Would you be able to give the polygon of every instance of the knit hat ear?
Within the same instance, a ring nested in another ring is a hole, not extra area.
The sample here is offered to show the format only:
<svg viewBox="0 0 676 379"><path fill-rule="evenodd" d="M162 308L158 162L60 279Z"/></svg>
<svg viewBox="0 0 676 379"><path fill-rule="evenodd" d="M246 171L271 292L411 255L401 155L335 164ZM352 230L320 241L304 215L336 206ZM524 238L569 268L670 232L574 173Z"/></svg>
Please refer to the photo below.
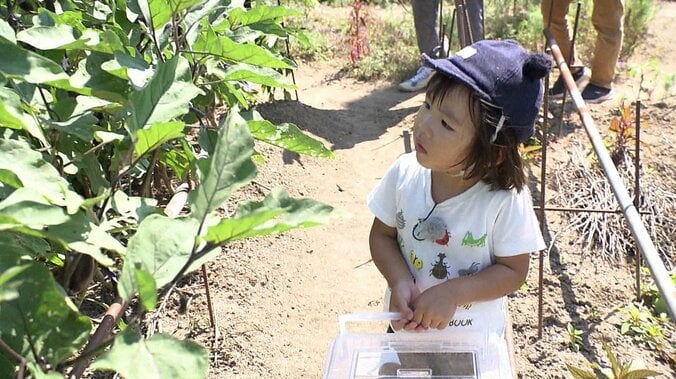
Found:
<svg viewBox="0 0 676 379"><path fill-rule="evenodd" d="M551 70L552 66L551 59L546 54L540 53L532 53L525 59L522 70L522 75L532 80L538 80L549 74Z"/></svg>

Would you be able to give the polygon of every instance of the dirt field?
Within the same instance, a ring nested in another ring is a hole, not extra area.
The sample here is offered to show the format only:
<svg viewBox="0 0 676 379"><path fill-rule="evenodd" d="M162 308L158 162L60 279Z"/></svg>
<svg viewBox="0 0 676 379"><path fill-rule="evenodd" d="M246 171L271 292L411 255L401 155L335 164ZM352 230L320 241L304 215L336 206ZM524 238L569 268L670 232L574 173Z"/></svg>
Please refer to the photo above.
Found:
<svg viewBox="0 0 676 379"><path fill-rule="evenodd" d="M211 291L217 323L217 337L210 327L202 279L196 276L175 293L172 305L161 322L163 331L194 338L211 350L211 378L247 377L320 378L329 342L338 334L338 314L381 310L385 283L370 259L367 237L372 218L365 205L365 197L392 161L405 150L404 132L408 131L424 95L400 93L392 82L363 82L337 77L338 65L303 65L296 71L300 102L280 102L259 107L262 115L275 122L291 122L325 142L337 155L333 160L299 157L266 145L256 147L267 158L255 183L237 195L240 199L255 198L277 186L285 187L292 196L318 199L344 211L345 215L326 225L268 238L249 240L226 248L220 258L209 265ZM631 263L581 258L580 246L571 243L575 236L566 233L566 219L558 212L547 213L548 243L556 236L551 252L544 257L544 326L542 339L537 336L538 279L539 261L534 256L527 285L509 300L513 320L518 374L527 378L569 377L565 364L582 367L589 360L607 362L600 343L604 338L621 359L660 371L666 377L676 376L674 364L620 333L619 326L624 315L617 310L633 301L634 275ZM662 176L668 192L674 189L676 134L674 130L676 99L669 97L646 103L643 160L645 174ZM659 2L659 12L651 23L650 32L628 63L659 60L662 73L676 72L675 40L676 2ZM589 149L587 137L574 111L566 114L564 131L551 145L546 163L551 171L566 162L575 145ZM599 130L606 130L618 100L590 107ZM583 332L583 347L579 353L568 348L566 326L570 322ZM616 82L616 90L632 99L635 81L622 74ZM532 186L537 189L541 160L535 158L531 167ZM179 302L190 299L186 312L179 313ZM550 177L544 183L551 189Z"/></svg>

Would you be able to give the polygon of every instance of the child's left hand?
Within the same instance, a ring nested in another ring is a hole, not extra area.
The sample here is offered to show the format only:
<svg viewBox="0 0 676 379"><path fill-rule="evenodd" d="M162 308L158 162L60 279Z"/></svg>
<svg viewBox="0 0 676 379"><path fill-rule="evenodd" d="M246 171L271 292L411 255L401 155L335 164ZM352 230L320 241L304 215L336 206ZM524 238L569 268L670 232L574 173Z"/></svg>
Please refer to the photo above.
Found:
<svg viewBox="0 0 676 379"><path fill-rule="evenodd" d="M412 330L420 332L432 328L442 330L447 327L454 315L458 305L456 298L453 294L453 292L449 287L449 282L445 282L429 288L416 298L413 304L414 313L412 321L419 325Z"/></svg>

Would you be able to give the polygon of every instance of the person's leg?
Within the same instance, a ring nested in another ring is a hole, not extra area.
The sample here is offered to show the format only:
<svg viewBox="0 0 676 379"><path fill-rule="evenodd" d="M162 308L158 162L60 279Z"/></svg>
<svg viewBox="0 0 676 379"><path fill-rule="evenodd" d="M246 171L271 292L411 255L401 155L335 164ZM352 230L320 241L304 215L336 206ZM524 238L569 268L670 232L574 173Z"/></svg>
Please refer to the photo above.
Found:
<svg viewBox="0 0 676 379"><path fill-rule="evenodd" d="M458 40L462 48L474 42L484 39L484 28L483 5L483 0L455 0L456 16L456 22L458 29ZM467 23L469 23L469 29L467 24Z"/></svg>
<svg viewBox="0 0 676 379"><path fill-rule="evenodd" d="M590 75L588 69L578 63L575 53L575 48L571 49L571 37L569 27L568 17L569 7L571 0L542 0L541 5L541 11L543 18L543 26L549 28L561 52L569 67L570 71L577 86L580 90L586 85ZM566 91L567 91L562 77L560 75L550 89L549 94L552 99L561 99Z"/></svg>
<svg viewBox="0 0 676 379"><path fill-rule="evenodd" d="M421 53L425 53L431 57L443 56L444 53L440 47L440 42L438 30L439 0L411 0L411 4L414 18L414 23L418 46ZM399 89L408 92L414 92L424 89L435 71L429 67L421 66L413 76L405 81L399 84Z"/></svg>
<svg viewBox="0 0 676 379"><path fill-rule="evenodd" d="M421 53L425 53L431 57L435 57L435 50L440 45L438 25L439 0L411 0L411 3L418 46Z"/></svg>
<svg viewBox="0 0 676 379"><path fill-rule="evenodd" d="M543 19L543 26L549 28L555 40L559 47L564 58L569 66L577 66L574 48L571 55L571 34L569 28L568 18L567 17L571 0L541 0L541 12Z"/></svg>
<svg viewBox="0 0 676 379"><path fill-rule="evenodd" d="M592 61L592 73L590 82L584 89L581 94L585 102L592 104L599 103L611 99L614 94L612 88L612 84L615 73L615 67L620 54L623 32L623 24L624 0L595 0L592 16L592 22L597 33L597 37L595 42L594 55Z"/></svg>
<svg viewBox="0 0 676 379"><path fill-rule="evenodd" d="M594 6L592 16L592 22L597 33L593 58L592 63L592 74L590 83L603 88L611 88L615 73L615 67L618 60L621 48L623 35L623 24L624 0L594 0Z"/></svg>

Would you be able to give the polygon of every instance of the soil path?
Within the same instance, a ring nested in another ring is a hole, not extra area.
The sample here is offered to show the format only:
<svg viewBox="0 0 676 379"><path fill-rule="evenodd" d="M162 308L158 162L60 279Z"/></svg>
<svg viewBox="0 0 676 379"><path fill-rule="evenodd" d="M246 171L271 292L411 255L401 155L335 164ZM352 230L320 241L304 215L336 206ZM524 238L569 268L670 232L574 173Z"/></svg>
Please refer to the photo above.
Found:
<svg viewBox="0 0 676 379"><path fill-rule="evenodd" d="M320 378L329 343L338 333L338 315L342 313L380 311L385 282L370 260L367 235L373 218L365 206L366 196L392 161L406 149L403 134L411 127L414 114L424 95L400 93L392 83L367 83L335 77L338 67L324 66L300 66L297 72L299 102L280 102L260 107L259 111L273 122L291 122L325 142L335 153L335 160L300 157L266 145L256 147L266 159L254 184L238 195L241 199L258 197L273 187L282 186L294 197L308 197L333 205L346 214L326 225L268 238L250 240L228 247L219 259L209 265L211 287L219 333L218 339L211 335L203 288L196 278L182 289L183 298L195 295L187 313L179 313L174 308L163 321L164 331L192 337L211 349L211 378L243 377ZM576 247L561 246L557 256L547 260L545 284L546 330L542 340L537 340L537 260L533 260L528 290L519 293L510 304L516 332L517 368L523 377L566 377L565 363L584 367L586 360L603 355L599 341L591 337L594 329L605 335L619 334L611 320L618 315L614 307L631 301L633 277L629 266L602 263L588 264L570 264ZM652 22L648 40L638 48L635 57L644 61L658 57L665 72L674 72L673 34L669 31L676 21L676 2L658 2L659 12ZM591 326L586 342L591 346L585 354L567 351L565 337L565 323L579 319L593 307L610 326ZM613 336L614 348L621 346L622 359L638 360L669 375L673 368L621 337ZM674 170L674 133L652 128L645 137L667 146L653 151L654 158ZM672 129L674 99L667 99L657 122ZM564 160L570 142L561 140L552 152ZM602 120L617 103L598 107L592 110ZM566 137L585 142L584 132L578 127ZM623 78L618 81L618 91L630 91L631 80Z"/></svg>

